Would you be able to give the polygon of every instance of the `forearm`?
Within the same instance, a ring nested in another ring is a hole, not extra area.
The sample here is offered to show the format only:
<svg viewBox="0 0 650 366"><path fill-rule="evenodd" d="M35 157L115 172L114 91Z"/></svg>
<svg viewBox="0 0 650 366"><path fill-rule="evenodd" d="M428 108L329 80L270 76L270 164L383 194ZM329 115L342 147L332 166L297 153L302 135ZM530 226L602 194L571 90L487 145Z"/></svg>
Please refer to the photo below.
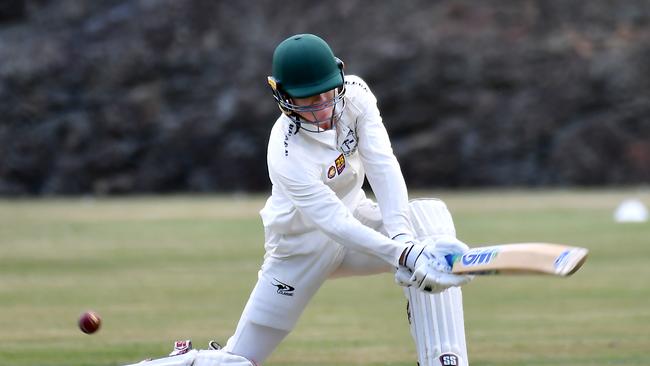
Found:
<svg viewBox="0 0 650 366"><path fill-rule="evenodd" d="M375 256L394 266L398 265L399 257L406 245L393 240L366 226L356 219L348 209L336 196L330 189L323 185L319 185L299 187L294 185L290 190L285 192L302 215L311 221L322 231L338 243L351 249Z"/></svg>
<svg viewBox="0 0 650 366"><path fill-rule="evenodd" d="M388 135L377 112L366 119L362 137L363 144L359 148L366 172L366 176L371 186L382 214L383 223L386 230L391 238L400 234L407 234L411 237L413 232L409 217L408 194L406 184L402 174L400 166L393 152Z"/></svg>
<svg viewBox="0 0 650 366"><path fill-rule="evenodd" d="M387 157L386 162L373 165L368 164L367 173L367 177L382 213L382 218L385 230L392 239L399 234L405 234L412 236L412 229L409 218L408 194L405 182L398 164L394 157Z"/></svg>
<svg viewBox="0 0 650 366"><path fill-rule="evenodd" d="M350 214L345 220L338 225L327 225L322 228L325 233L337 242L351 249L369 254L378 257L394 267L398 266L400 257L404 250L406 245L393 240L374 230L362 224Z"/></svg>

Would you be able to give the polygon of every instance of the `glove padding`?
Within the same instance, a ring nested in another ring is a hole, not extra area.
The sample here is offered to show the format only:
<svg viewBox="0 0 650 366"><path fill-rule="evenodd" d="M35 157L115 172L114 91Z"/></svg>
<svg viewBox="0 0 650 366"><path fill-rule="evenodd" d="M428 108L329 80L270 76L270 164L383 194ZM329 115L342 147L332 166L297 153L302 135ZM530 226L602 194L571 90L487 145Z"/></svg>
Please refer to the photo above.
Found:
<svg viewBox="0 0 650 366"><path fill-rule="evenodd" d="M435 293L443 291L452 286L461 286L471 281L474 276L451 274L451 263L446 259L458 255L462 255L465 251L470 250L468 246L456 238L451 236L443 236L436 239L428 238L421 242L413 241L409 241L413 244L406 249L400 265L395 274L395 280L399 285L407 287L412 286L416 287L424 292L431 293Z"/></svg>

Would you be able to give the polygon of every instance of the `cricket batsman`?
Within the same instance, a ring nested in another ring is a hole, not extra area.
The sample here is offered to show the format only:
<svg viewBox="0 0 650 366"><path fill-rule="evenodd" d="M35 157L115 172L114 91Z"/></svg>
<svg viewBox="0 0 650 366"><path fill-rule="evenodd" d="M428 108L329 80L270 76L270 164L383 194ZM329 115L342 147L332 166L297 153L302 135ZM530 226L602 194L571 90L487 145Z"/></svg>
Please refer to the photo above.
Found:
<svg viewBox="0 0 650 366"><path fill-rule="evenodd" d="M282 113L272 128L268 145L267 160L272 192L261 212L265 233L265 257L256 284L244 309L235 332L222 349L212 341L208 350L193 350L189 341L178 342L170 357L139 363L140 366L246 366L261 365L292 330L312 297L328 278L394 272L396 282L403 287L408 301L408 318L421 366L468 366L460 286L470 281L471 277L453 274L444 256L461 254L469 248L456 238L452 219L443 201L432 199L408 200L407 188L377 106L377 100L361 77L344 74L343 62L335 57L329 45L315 34L300 34L289 37L278 45L273 55L272 74L267 81ZM366 177L377 201L368 199L362 187Z"/></svg>

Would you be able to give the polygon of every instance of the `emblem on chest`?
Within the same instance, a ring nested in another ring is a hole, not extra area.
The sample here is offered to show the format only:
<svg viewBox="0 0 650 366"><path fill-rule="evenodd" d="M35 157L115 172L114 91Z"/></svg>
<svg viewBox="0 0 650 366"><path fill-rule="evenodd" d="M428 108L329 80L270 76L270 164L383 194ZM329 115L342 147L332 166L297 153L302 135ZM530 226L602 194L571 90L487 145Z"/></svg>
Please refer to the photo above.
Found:
<svg viewBox="0 0 650 366"><path fill-rule="evenodd" d="M336 159L335 158L334 165L330 166L327 173L327 177L330 179L334 178L337 174L341 175L346 166L346 160L344 154L340 154Z"/></svg>
<svg viewBox="0 0 650 366"><path fill-rule="evenodd" d="M358 140L356 134L354 130L349 128L342 128L339 135L337 143L337 149L342 152L344 156L349 156L355 152L357 148L358 144Z"/></svg>

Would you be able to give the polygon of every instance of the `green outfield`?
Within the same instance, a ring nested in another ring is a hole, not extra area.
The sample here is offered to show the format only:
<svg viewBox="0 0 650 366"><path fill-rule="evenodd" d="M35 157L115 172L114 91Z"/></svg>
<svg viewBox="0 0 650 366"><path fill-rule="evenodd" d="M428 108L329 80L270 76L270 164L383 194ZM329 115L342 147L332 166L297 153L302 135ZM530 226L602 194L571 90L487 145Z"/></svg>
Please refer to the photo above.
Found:
<svg viewBox="0 0 650 366"><path fill-rule="evenodd" d="M254 282L263 254L263 232L257 211L263 206L264 197L199 196L195 197L147 197L107 199L0 200L0 366L118 365L168 353L174 339L190 338L202 349L210 338L225 341L232 332ZM615 224L612 219L613 208L624 198L637 197L650 206L650 192L646 191L595 191L433 192L447 203L455 219L459 237L470 245L525 241L555 242L587 247L592 251L586 265L572 277L479 277L464 288L466 330L471 364L484 366L531 365L650 365L650 224ZM317 295L296 328L265 365L415 365L415 353L405 316L405 299L390 275L330 280ZM86 309L96 310L103 318L102 330L93 335L82 334L76 326L76 318ZM411 196L421 197L433 194L417 192Z"/></svg>

